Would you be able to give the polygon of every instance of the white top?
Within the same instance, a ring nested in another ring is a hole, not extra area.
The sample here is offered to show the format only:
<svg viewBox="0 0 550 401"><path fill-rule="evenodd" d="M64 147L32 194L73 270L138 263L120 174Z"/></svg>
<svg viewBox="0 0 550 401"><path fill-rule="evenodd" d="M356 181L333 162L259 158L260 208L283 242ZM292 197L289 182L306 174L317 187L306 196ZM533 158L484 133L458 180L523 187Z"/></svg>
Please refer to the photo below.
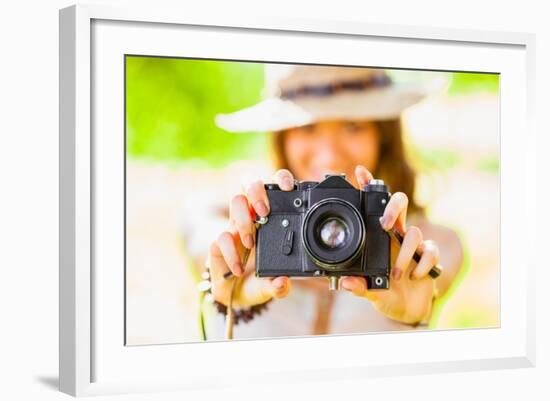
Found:
<svg viewBox="0 0 550 401"><path fill-rule="evenodd" d="M315 292L298 286L292 286L290 293L287 297L270 302L267 309L247 323L241 322L233 327L234 339L247 339L272 337L305 336L311 335L316 315L316 297ZM376 310L368 299L356 296L349 292L341 290L335 292L335 297L327 334L355 334L379 331L392 331L415 330L415 327L389 319ZM206 327L208 340L224 340L224 316L216 312L213 316L206 317Z"/></svg>

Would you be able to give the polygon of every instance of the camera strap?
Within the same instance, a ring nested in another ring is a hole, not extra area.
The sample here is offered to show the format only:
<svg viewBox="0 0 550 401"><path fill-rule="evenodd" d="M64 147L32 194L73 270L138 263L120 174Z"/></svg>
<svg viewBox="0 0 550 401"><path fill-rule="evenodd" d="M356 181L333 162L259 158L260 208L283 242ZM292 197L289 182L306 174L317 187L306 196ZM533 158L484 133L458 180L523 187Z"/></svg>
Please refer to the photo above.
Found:
<svg viewBox="0 0 550 401"><path fill-rule="evenodd" d="M228 302L228 305L226 313L226 317L225 321L226 323L226 327L225 336L227 340L233 339L234 316L233 307L233 301L235 289L240 286L243 276L239 277L232 276L232 279L230 295ZM251 251L245 247L245 251L243 255L242 266L246 267Z"/></svg>
<svg viewBox="0 0 550 401"><path fill-rule="evenodd" d="M441 272L442 272L442 268L440 265L436 264L437 265L432 266L428 274L433 279L435 279L440 276ZM396 238L400 245L402 245L404 240L403 236L395 229L393 229L388 232ZM420 263L421 256L415 251L413 255L413 259L416 263Z"/></svg>

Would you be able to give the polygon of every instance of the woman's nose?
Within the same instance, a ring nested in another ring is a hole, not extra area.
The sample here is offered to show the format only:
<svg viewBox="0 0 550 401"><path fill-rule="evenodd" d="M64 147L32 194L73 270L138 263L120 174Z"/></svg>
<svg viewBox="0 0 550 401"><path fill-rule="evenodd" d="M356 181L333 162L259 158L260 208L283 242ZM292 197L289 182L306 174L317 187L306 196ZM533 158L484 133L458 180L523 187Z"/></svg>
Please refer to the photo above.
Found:
<svg viewBox="0 0 550 401"><path fill-rule="evenodd" d="M324 135L320 138L318 146L316 150L316 158L318 162L328 168L339 168L344 157L338 142L338 138L333 135Z"/></svg>

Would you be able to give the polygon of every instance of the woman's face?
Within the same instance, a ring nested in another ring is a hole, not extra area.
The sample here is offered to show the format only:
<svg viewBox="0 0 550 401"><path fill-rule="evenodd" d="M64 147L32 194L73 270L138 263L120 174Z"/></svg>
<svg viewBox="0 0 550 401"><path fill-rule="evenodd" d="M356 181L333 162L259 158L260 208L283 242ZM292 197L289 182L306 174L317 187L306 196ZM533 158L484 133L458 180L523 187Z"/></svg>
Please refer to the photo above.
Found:
<svg viewBox="0 0 550 401"><path fill-rule="evenodd" d="M325 173L345 173L348 180L356 187L355 167L360 164L372 172L376 169L378 162L380 142L380 133L374 123L370 121L354 121L332 120L319 122L305 126L288 129L285 133L284 146L284 152L290 169L298 180L310 180L319 181L323 179Z"/></svg>

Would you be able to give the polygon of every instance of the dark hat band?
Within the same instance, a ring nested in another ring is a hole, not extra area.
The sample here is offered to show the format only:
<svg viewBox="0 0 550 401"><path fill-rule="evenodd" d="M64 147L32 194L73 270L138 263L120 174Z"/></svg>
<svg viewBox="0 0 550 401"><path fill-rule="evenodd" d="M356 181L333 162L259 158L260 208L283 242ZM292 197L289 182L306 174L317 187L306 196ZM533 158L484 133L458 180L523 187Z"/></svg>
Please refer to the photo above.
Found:
<svg viewBox="0 0 550 401"><path fill-rule="evenodd" d="M343 91L358 91L373 88L378 88L391 85L392 82L389 76L385 74L376 75L366 80L357 80L343 81L325 85L307 85L294 89L283 91L280 96L283 99L290 100L305 96L324 97Z"/></svg>

